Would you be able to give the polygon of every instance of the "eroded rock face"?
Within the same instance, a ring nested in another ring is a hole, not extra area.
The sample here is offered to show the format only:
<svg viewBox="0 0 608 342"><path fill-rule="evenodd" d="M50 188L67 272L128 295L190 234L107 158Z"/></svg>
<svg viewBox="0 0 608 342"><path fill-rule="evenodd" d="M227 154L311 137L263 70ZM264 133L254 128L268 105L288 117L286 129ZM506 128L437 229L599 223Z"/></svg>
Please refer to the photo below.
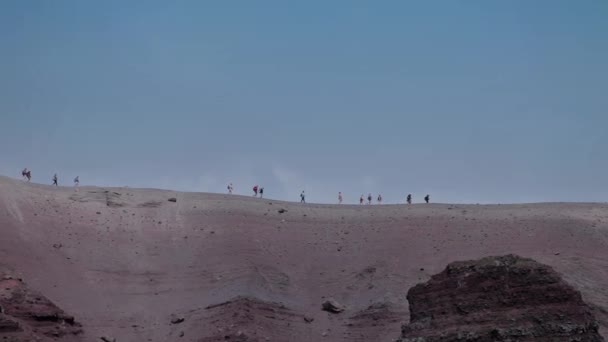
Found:
<svg viewBox="0 0 608 342"><path fill-rule="evenodd" d="M75 322L74 318L68 315L43 296L27 288L24 282L0 272L0 340L17 342L34 341L54 341L58 340L73 341L81 340L79 335L82 331L79 324Z"/></svg>
<svg viewBox="0 0 608 342"><path fill-rule="evenodd" d="M434 276L426 283L417 285L409 290L407 297L410 305L410 324L402 327L401 341L564 341L604 341L598 332L598 325L590 309L583 301L579 292L564 282L558 274L550 267L525 258L511 255L496 257L490 257L475 261L457 262L448 265L444 271Z"/></svg>

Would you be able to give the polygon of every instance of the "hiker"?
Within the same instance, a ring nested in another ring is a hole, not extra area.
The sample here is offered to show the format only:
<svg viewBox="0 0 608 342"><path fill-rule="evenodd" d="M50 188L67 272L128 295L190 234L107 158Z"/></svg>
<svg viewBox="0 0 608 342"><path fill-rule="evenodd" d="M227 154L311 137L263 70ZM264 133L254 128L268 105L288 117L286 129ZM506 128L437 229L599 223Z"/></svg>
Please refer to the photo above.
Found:
<svg viewBox="0 0 608 342"><path fill-rule="evenodd" d="M407 196L407 203L410 204L412 203L412 196L413 195L409 194Z"/></svg>
<svg viewBox="0 0 608 342"><path fill-rule="evenodd" d="M233 192L233 185L231 182L227 187L229 194L232 194Z"/></svg>
<svg viewBox="0 0 608 342"><path fill-rule="evenodd" d="M343 197L341 192L339 192L338 198L339 204L342 204L343 200Z"/></svg>
<svg viewBox="0 0 608 342"><path fill-rule="evenodd" d="M372 203L372 198L371 193L369 193L367 198L368 200L368 205L371 205Z"/></svg>
<svg viewBox="0 0 608 342"><path fill-rule="evenodd" d="M260 198L264 198L263 197L264 188L262 186L259 190Z"/></svg>
<svg viewBox="0 0 608 342"><path fill-rule="evenodd" d="M24 180L27 179L27 175L28 171L27 168L24 168L22 171L22 177Z"/></svg>
<svg viewBox="0 0 608 342"><path fill-rule="evenodd" d="M364 198L363 193L360 197L360 205L362 205L364 201Z"/></svg>
<svg viewBox="0 0 608 342"><path fill-rule="evenodd" d="M55 173L52 180L53 180L53 185L58 186L58 177L56 173Z"/></svg>
<svg viewBox="0 0 608 342"><path fill-rule="evenodd" d="M256 185L253 187L254 197L257 197L258 191L258 185Z"/></svg>
<svg viewBox="0 0 608 342"><path fill-rule="evenodd" d="M301 199L301 203L306 203L305 200L305 193L303 190L300 195Z"/></svg>
<svg viewBox="0 0 608 342"><path fill-rule="evenodd" d="M75 180L74 178L74 186L77 187L79 186L79 176L76 176Z"/></svg>
<svg viewBox="0 0 608 342"><path fill-rule="evenodd" d="M428 205L430 198L431 197L427 194L424 199Z"/></svg>
<svg viewBox="0 0 608 342"><path fill-rule="evenodd" d="M31 170L28 170L26 173L26 177L28 182L32 181L31 180Z"/></svg>
<svg viewBox="0 0 608 342"><path fill-rule="evenodd" d="M379 204L383 203L382 202L382 197L380 193L377 198L378 205Z"/></svg>

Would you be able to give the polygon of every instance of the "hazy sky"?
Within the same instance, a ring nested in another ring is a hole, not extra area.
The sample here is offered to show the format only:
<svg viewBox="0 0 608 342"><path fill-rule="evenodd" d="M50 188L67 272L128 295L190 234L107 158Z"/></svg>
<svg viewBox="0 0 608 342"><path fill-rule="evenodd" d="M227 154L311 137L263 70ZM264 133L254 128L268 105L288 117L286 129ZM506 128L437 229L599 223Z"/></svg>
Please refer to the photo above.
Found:
<svg viewBox="0 0 608 342"><path fill-rule="evenodd" d="M53 172L59 172L60 182L69 184L77 174L83 184L149 187L194 191L225 192L227 182L233 182L238 193L249 194L254 183L265 186L268 197L295 200L303 188L312 202L334 202L340 190L348 202L356 202L360 194L381 192L388 202L402 201L409 191L419 201L427 192L437 202L608 201L608 1L528 1L194 1L42 1L0 0L0 174L18 177L23 166L31 168L35 182L50 183Z"/></svg>

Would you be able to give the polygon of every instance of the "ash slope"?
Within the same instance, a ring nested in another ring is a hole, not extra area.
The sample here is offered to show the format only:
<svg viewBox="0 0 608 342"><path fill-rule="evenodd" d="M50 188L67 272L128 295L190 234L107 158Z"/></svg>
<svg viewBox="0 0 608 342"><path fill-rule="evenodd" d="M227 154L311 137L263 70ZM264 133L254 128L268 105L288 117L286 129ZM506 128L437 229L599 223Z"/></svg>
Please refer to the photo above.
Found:
<svg viewBox="0 0 608 342"><path fill-rule="evenodd" d="M560 203L513 205L458 205L436 204L365 206L300 204L215 194L187 193L149 189L83 187L79 189L30 184L0 176L0 262L82 324L84 341L106 336L122 341L209 341L230 336L232 340L259 341L391 341L399 334L401 325L409 320L407 294L409 288L439 272L450 262L513 253L550 265L570 284L582 293L583 299L593 307L605 335L608 317L608 205ZM321 303L330 297L346 307L344 312L333 314L321 310ZM183 322L171 323L175 317L184 318Z"/></svg>

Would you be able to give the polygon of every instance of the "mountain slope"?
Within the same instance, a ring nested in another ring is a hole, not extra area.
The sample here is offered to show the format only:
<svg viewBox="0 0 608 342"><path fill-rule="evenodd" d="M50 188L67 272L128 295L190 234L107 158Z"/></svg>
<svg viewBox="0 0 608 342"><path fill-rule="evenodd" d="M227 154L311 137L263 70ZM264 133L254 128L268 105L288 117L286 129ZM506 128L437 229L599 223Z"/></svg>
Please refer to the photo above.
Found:
<svg viewBox="0 0 608 342"><path fill-rule="evenodd" d="M584 300L592 306L605 330L608 319L608 205L563 203L508 205L462 205L434 204L365 206L300 204L232 195L188 193L149 189L83 187L79 189L30 184L0 176L0 264L15 270L15 274L82 324L84 340L94 340L106 336L122 341L210 341L230 335L231 340L262 341L391 341L399 335L401 324L409 320L406 295L409 288L439 272L450 262L513 253L550 265L570 284L582 293ZM345 306L345 311L335 314L321 310L321 303L330 298ZM171 323L178 316L183 322Z"/></svg>

